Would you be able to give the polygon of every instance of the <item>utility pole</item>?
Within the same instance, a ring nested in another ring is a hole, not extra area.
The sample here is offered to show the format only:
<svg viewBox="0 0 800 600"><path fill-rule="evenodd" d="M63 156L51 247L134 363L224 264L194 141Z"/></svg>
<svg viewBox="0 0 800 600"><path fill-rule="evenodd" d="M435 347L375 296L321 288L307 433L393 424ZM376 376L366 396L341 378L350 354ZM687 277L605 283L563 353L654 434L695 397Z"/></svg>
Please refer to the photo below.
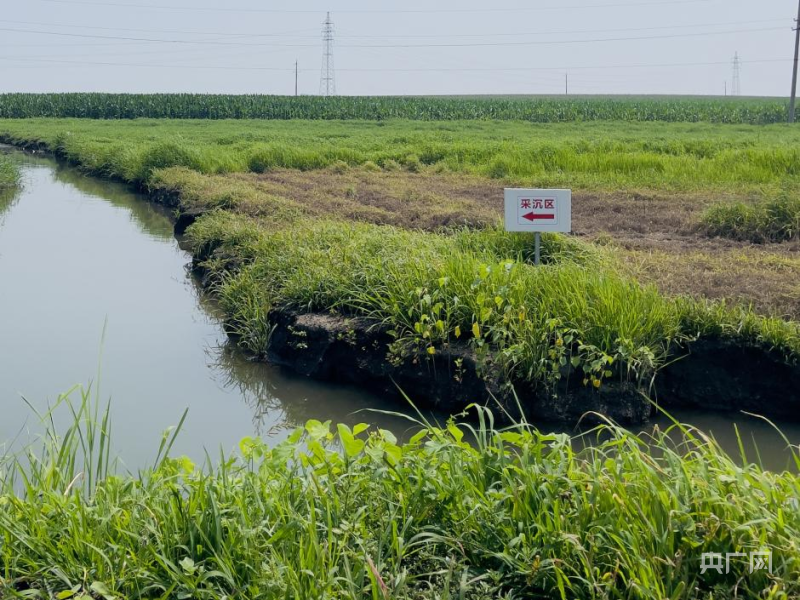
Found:
<svg viewBox="0 0 800 600"><path fill-rule="evenodd" d="M731 96L741 96L740 69L741 65L738 50L735 54L733 62L733 78L732 89Z"/></svg>
<svg viewBox="0 0 800 600"><path fill-rule="evenodd" d="M298 95L298 62L296 59L295 66L295 97L299 96Z"/></svg>
<svg viewBox="0 0 800 600"><path fill-rule="evenodd" d="M797 92L798 66L798 60L800 56L800 0L798 1L798 14L794 27L796 35L794 60L793 67L793 74L790 105L789 112L789 123L795 123L796 94Z"/></svg>
<svg viewBox="0 0 800 600"><path fill-rule="evenodd" d="M320 95L327 97L336 94L335 73L333 52L334 32L334 27L330 12L328 12L326 19L323 24L323 30L322 34L323 44L323 58L320 82Z"/></svg>
<svg viewBox="0 0 800 600"><path fill-rule="evenodd" d="M727 80L726 79L724 83L724 87L725 93L724 94L727 98Z"/></svg>
<svg viewBox="0 0 800 600"><path fill-rule="evenodd" d="M565 73L565 95L569 95L569 84L568 73Z"/></svg>

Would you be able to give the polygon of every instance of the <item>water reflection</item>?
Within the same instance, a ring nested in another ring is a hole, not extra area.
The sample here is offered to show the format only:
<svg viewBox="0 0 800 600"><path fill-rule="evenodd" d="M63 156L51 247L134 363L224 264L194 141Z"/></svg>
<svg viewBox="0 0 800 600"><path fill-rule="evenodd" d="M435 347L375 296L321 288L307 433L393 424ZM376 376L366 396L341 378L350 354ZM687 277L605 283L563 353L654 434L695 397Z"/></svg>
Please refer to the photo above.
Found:
<svg viewBox="0 0 800 600"><path fill-rule="evenodd" d="M142 233L154 238L164 240L173 240L173 226L169 216L171 212L166 208L147 201L142 195L132 192L125 185L104 181L84 174L73 168L58 164L54 167L54 177L56 181L72 186L88 196L100 197L109 202L116 207L124 209L130 214L131 221L137 226Z"/></svg>
<svg viewBox="0 0 800 600"><path fill-rule="evenodd" d="M131 220L141 232L151 237L167 241L173 241L173 227L170 218L170 210L150 202L142 195L134 192L126 185L90 176L74 168L41 155L20 152L8 146L0 145L0 152L22 168L23 187L26 181L31 185L32 169L43 169L50 173L54 181L76 189L89 197L101 198L116 207L126 210ZM8 202L12 202L21 194L21 190L12 190L0 195L0 214L11 206L4 206L4 199L9 196Z"/></svg>
<svg viewBox="0 0 800 600"><path fill-rule="evenodd" d="M17 190L13 189L0 191L0 227L3 226L5 216L10 210L20 195Z"/></svg>
<svg viewBox="0 0 800 600"><path fill-rule="evenodd" d="M13 154L23 169L24 187L5 207L5 224L0 235L0 397L0 444L13 438L25 422L35 434L35 419L20 396L24 395L41 413L72 385L94 381L101 402L111 397L115 448L130 469L151 461L164 428L176 423L185 409L190 411L174 451L197 458L236 448L241 437L258 434L274 442L310 418L349 423L365 422L400 431L408 428L407 421L362 411L369 407L396 408L364 390L312 381L268 365L252 362L229 345L216 307L185 269L190 259L173 236L169 215L120 185L90 178L45 158ZM69 421L68 411L63 411L61 427Z"/></svg>
<svg viewBox="0 0 800 600"><path fill-rule="evenodd" d="M235 390L252 412L254 431L265 438L280 437L311 419L354 425L358 423L367 423L373 426L391 430L402 439L417 429L408 419L370 410L378 408L387 412L410 413L409 405L383 399L379 401L373 396L354 386L326 384L300 377L280 367L250 359L229 343L207 351L217 381L228 389ZM446 415L424 412L425 418L433 422L444 423Z"/></svg>

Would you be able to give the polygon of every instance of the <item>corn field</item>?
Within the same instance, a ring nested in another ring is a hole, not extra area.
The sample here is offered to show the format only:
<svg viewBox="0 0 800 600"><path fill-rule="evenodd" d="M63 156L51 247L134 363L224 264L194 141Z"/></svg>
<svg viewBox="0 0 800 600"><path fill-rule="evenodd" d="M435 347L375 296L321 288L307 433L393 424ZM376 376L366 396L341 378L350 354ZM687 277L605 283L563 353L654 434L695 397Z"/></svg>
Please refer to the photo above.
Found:
<svg viewBox="0 0 800 600"><path fill-rule="evenodd" d="M64 117L102 119L166 118L187 119L261 119L372 120L395 119L426 120L514 120L534 122L562 122L611 120L630 121L702 122L745 124L768 124L786 121L787 101L777 98L630 97L540 97L528 96L506 97L338 97L327 98L312 96L293 97L260 95L134 94L69 93L65 94L0 94L0 118Z"/></svg>

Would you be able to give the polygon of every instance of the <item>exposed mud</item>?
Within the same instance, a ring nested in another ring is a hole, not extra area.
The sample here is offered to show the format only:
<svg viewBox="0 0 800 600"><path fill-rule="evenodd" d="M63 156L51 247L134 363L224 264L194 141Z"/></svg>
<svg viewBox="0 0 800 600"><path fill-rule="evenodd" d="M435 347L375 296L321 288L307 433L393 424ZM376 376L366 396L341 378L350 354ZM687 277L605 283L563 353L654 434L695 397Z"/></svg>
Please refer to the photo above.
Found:
<svg viewBox="0 0 800 600"><path fill-rule="evenodd" d="M635 191L595 192L576 190L573 197L573 234L601 245L609 245L627 271L642 282L655 284L666 295L688 294L697 297L752 305L758 312L800 319L800 241L778 244L755 244L710 237L699 227L701 215L707 207L717 202L753 200L747 196L718 192L639 192ZM280 198L309 215L332 215L347 219L433 231L459 225L482 226L498 222L502 216L503 182L465 174L397 171L376 171L359 168L306 171L278 169L261 174L244 173L215 176L215 186L235 184L255 191L255 197L236 209L258 216L271 199Z"/></svg>
<svg viewBox="0 0 800 600"><path fill-rule="evenodd" d="M800 420L800 365L790 366L779 354L758 349L737 346L721 340L701 339L691 345L686 356L661 371L658 378L658 390L665 405L726 411L739 410L791 420Z"/></svg>
<svg viewBox="0 0 800 600"><path fill-rule="evenodd" d="M387 355L394 338L379 324L360 318L349 318L327 314L303 314L290 311L272 311L270 321L274 327L267 354L267 359L313 378L363 385L390 397L405 395L428 408L434 408L450 414L458 413L471 403L499 403L510 416L518 417L518 404L510 388L500 384L498 370L487 364L480 365L468 344L454 345L431 357L422 351L391 360ZM566 377L557 391L556 400L548 390L531 388L527 384L519 382L513 386L526 417L539 421L577 422L590 413L602 414L624 424L636 424L646 421L653 407L633 386L611 383L598 390L585 386L574 377Z"/></svg>
<svg viewBox="0 0 800 600"><path fill-rule="evenodd" d="M693 343L682 357L656 375L654 390L638 389L632 384L608 381L598 390L583 385L580 377L566 375L555 391L531 388L526 382L512 382L514 392L499 382L497 370L488 365L480 367L468 344L454 346L432 357L421 352L392 363L386 358L393 339L381 325L365 319L326 314L303 314L292 311L275 311L269 316L274 330L268 349L268 359L310 377L327 380L360 384L394 397L402 393L431 407L454 413L471 403L499 402L510 415L517 416L517 399L530 419L574 423L582 419L596 420L592 413L605 416L623 424L639 424L647 421L658 409L647 399L650 394L665 408L699 408L726 411L745 411L792 420L800 420L800 365L787 365L782 356L759 349L738 347L720 340L706 339Z"/></svg>

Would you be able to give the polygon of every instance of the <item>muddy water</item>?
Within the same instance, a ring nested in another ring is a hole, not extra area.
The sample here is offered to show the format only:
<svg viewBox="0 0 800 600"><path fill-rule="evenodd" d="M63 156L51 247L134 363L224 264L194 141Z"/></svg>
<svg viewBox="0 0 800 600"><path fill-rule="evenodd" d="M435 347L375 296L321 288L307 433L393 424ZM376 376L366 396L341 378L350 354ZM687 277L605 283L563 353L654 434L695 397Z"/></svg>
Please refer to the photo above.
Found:
<svg viewBox="0 0 800 600"><path fill-rule="evenodd" d="M268 365L254 363L229 346L213 304L202 296L185 268L189 258L174 237L169 215L122 186L84 176L53 161L12 152L24 169L23 190L0 198L0 445L7 450L19 447L41 428L33 409L43 413L64 392L76 385L92 383L94 395L102 400L112 399L113 447L131 469L153 460L163 429L176 423L186 407L190 411L174 451L202 460L206 452L231 451L242 437L257 434L272 442L282 439L292 428L310 418L348 423L369 422L401 433L410 427L406 420L364 411L369 407L391 410L404 409L355 388L314 382ZM675 416L709 430L732 452L737 452L734 422L751 453L754 440L764 464L777 470L786 466L789 457L781 439L766 425L745 415L679 414ZM800 443L800 426L785 423L781 426L794 444ZM62 409L54 413L64 426L67 415Z"/></svg>

